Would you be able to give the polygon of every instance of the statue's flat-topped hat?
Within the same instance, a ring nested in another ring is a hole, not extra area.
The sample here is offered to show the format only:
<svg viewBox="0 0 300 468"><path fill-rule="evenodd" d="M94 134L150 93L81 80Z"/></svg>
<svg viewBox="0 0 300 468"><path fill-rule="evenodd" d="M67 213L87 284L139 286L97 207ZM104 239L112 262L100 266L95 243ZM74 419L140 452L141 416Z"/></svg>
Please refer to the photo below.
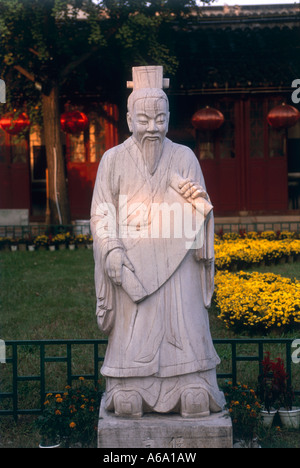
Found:
<svg viewBox="0 0 300 468"><path fill-rule="evenodd" d="M157 88L161 89L169 87L169 79L163 78L163 66L144 66L140 67L132 67L132 75L133 81L127 81L127 88L133 88L133 91L140 89L153 88Z"/></svg>

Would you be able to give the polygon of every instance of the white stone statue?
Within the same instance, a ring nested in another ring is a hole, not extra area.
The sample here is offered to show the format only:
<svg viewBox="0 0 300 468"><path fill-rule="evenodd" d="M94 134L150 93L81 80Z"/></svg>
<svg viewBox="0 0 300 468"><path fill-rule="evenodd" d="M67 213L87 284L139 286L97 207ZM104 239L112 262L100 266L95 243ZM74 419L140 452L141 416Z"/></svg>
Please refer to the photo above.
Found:
<svg viewBox="0 0 300 468"><path fill-rule="evenodd" d="M5 83L4 81L0 79L0 103L6 103L6 88Z"/></svg>
<svg viewBox="0 0 300 468"><path fill-rule="evenodd" d="M106 378L106 409L122 417L140 418L145 412L171 413L178 412L185 418L203 417L222 410L225 403L224 395L217 386L216 367L220 361L213 346L209 325L208 311L214 288L214 224L213 213L198 160L189 148L174 143L166 138L169 120L168 98L162 88L168 83L163 78L163 67L135 67L133 71L133 90L129 97L127 120L132 136L123 143L107 151L101 160L95 185L91 213L91 228L94 242L95 284L97 299L97 318L100 329L108 335L108 346L101 372Z"/></svg>

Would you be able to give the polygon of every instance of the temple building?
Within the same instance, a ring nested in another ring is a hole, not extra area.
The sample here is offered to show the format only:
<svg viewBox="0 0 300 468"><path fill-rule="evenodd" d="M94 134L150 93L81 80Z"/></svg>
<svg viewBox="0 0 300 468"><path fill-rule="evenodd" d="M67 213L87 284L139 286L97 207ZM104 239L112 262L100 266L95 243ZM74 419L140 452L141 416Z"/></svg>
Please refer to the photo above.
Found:
<svg viewBox="0 0 300 468"><path fill-rule="evenodd" d="M179 61L179 66L167 92L170 102L171 122L168 136L174 141L191 147L200 161L216 216L221 218L262 217L278 216L295 218L300 216L300 54L300 4L283 4L264 6L206 7L202 9L201 18L191 15L188 31L178 29L174 35L174 49ZM122 141L125 136L118 131L118 119L126 117L109 96L97 106L97 96L82 96L73 103L66 99L65 111L82 111L89 121L79 134L63 130L66 167L72 220L89 218L91 199L97 168L104 151ZM30 127L28 135L22 140L0 128L0 209L28 209L30 222L44 222L47 203L47 170L42 128ZM128 92L123 82L124 95Z"/></svg>

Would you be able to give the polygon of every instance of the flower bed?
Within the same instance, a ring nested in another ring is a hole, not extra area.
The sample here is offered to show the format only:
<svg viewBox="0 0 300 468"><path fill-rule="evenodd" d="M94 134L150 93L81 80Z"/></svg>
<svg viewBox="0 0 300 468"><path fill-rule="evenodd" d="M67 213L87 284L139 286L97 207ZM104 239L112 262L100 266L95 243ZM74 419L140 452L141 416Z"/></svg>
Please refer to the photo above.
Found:
<svg viewBox="0 0 300 468"><path fill-rule="evenodd" d="M0 250L9 250L12 245L16 247L16 249L23 250L29 249L29 246L33 245L36 250L55 250L64 248L72 246L79 248L91 248L93 241L92 236L83 234L73 235L69 232L65 233L60 233L54 236L50 234L49 235L45 234L38 235L33 238L21 238L17 239L0 237ZM23 249L20 248L23 246Z"/></svg>
<svg viewBox="0 0 300 468"><path fill-rule="evenodd" d="M48 246L49 241L49 237L48 236L43 234L36 237L33 242L36 247L36 248L41 249L46 249Z"/></svg>
<svg viewBox="0 0 300 468"><path fill-rule="evenodd" d="M252 265L257 265L263 262L271 263L271 262L300 260L300 239L295 239L292 237L283 238L278 240L271 240L267 237L254 237L238 238L234 239L230 238L226 238L222 240L216 236L215 241L215 260L216 268L220 270L225 270L233 268L235 266L242 268Z"/></svg>
<svg viewBox="0 0 300 468"><path fill-rule="evenodd" d="M300 282L279 276L272 273L261 273L255 272L250 274L242 271L238 273L223 272L219 271L216 275L215 280L215 303L219 311L218 317L225 323L227 328L231 328L236 331L246 330L259 331L268 331L275 328L286 329L299 328L300 324Z"/></svg>

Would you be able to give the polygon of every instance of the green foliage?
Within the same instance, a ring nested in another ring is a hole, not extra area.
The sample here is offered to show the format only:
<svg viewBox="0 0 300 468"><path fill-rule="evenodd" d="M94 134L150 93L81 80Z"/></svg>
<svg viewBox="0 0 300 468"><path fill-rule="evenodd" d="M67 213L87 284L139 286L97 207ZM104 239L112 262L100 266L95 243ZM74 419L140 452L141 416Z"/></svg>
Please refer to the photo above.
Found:
<svg viewBox="0 0 300 468"><path fill-rule="evenodd" d="M160 41L160 31L162 27L163 20L161 16L148 16L142 12L128 17L127 21L121 26L116 34L116 39L119 44L124 50L123 56L126 63L141 65L146 65L150 63L159 63L163 65L167 73L174 73L178 65L177 59L171 54L167 45Z"/></svg>
<svg viewBox="0 0 300 468"><path fill-rule="evenodd" d="M47 0L43 1L35 0L0 0L0 28L1 42L0 61L1 77L5 80L7 87L7 110L22 108L28 112L32 122L41 124L41 93L48 95L53 86L61 86L70 75L74 74L74 70L87 60L96 49L104 48L106 44L102 34L100 24L98 20L99 8L92 0Z"/></svg>
<svg viewBox="0 0 300 468"><path fill-rule="evenodd" d="M178 63L173 47L174 24L181 26L192 8L200 12L195 0L106 0L100 1L86 0L0 0L0 35L1 39L0 62L1 78L5 80L7 87L7 110L15 108L26 108L32 122L41 123L41 112L40 108L41 92L47 95L55 84L62 87L65 83L68 93L73 87L84 92L84 84L89 79L90 69L87 62L102 64L102 60L111 69L102 74L110 76L118 70L119 76L127 72L133 65L158 64L164 65L166 73L172 76L176 71Z"/></svg>

